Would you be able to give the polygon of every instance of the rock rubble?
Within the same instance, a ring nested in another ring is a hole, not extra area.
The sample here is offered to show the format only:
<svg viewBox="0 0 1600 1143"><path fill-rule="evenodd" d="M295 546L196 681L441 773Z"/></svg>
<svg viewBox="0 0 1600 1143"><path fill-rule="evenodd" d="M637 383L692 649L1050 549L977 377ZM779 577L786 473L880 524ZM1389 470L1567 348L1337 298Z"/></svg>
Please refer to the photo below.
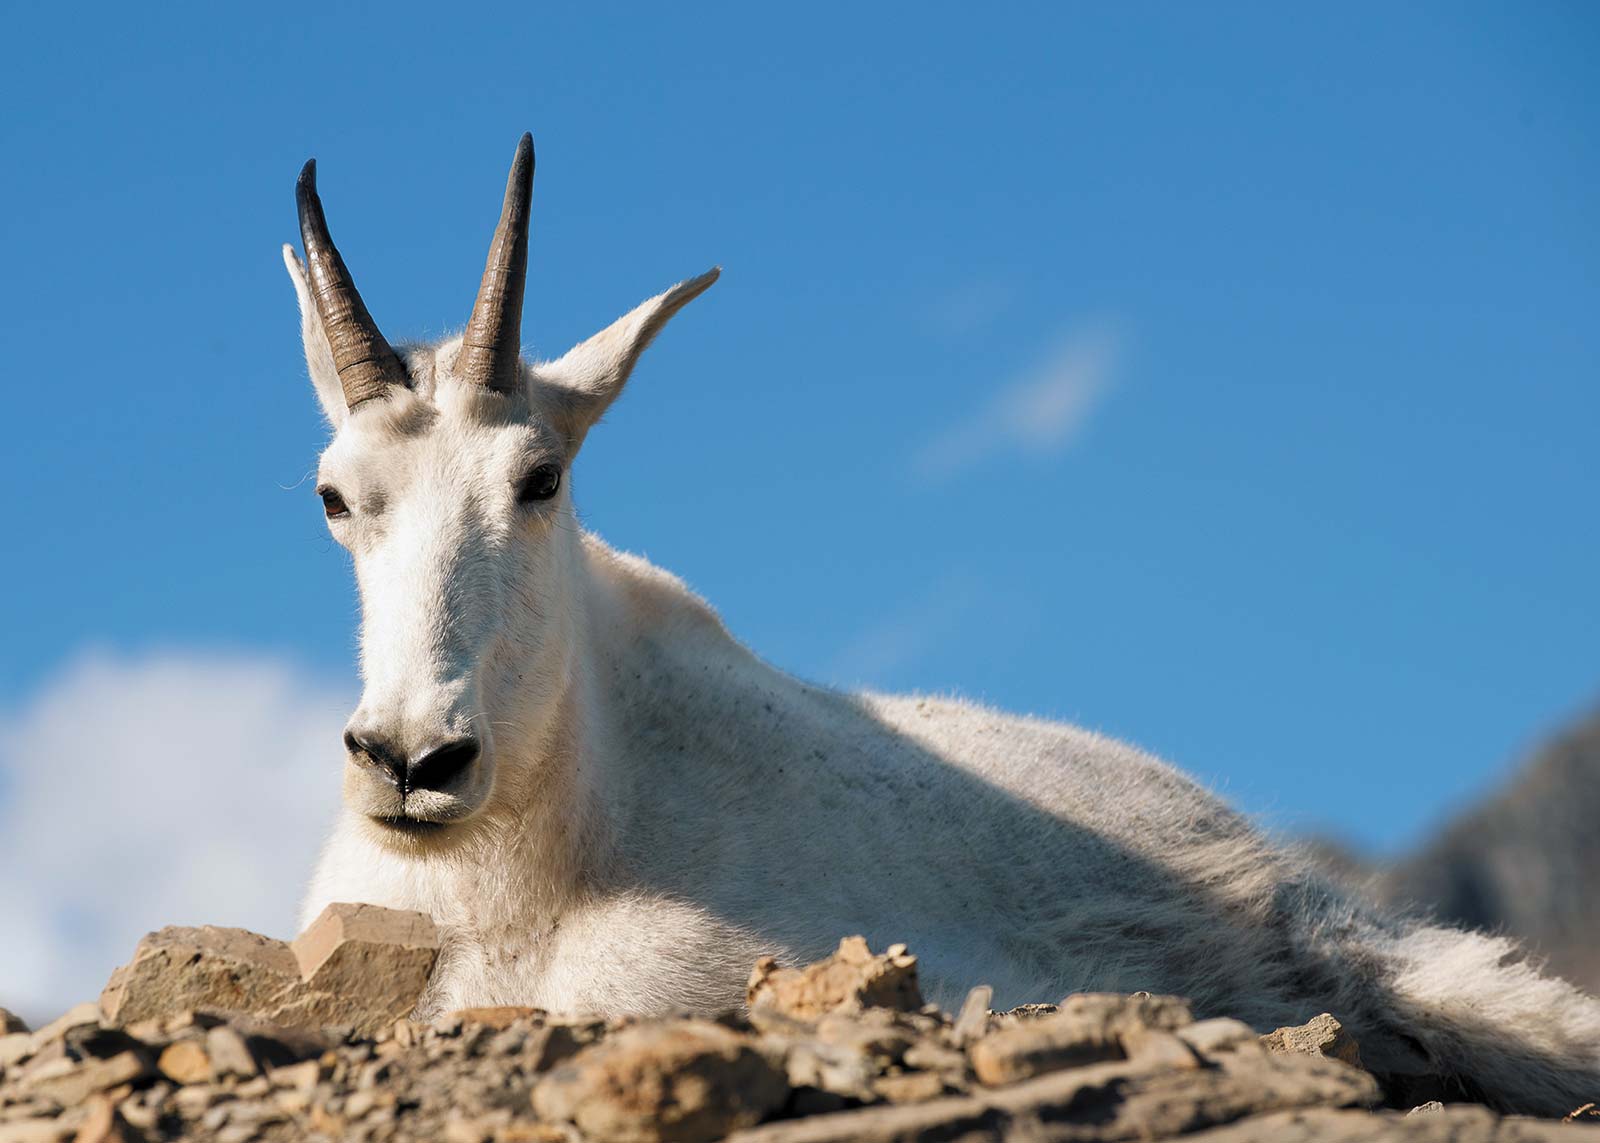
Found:
<svg viewBox="0 0 1600 1143"><path fill-rule="evenodd" d="M906 1143L924 1140L1113 1140L1474 1141L1600 1140L1596 1128L1499 1117L1479 1107L1427 1105L1410 1113L1378 1111L1378 1083L1358 1066L1358 1047L1331 1015L1262 1036L1238 1020L1194 1020L1186 1001L1165 996L1082 994L1005 1013L991 1012L989 990L976 988L955 1018L921 1000L914 956L902 945L875 956L861 938L848 938L828 960L796 969L762 960L752 973L748 1010L719 1017L600 1020L512 1007L466 1009L424 1025L405 1018L425 984L439 945L425 917L337 905L292 945L225 929L168 929L146 938L97 1004L81 1005L37 1032L0 1013L0 1143L132 1143L185 1138L235 1143L319 1140L469 1143L685 1143L724 1138L747 1143Z"/></svg>

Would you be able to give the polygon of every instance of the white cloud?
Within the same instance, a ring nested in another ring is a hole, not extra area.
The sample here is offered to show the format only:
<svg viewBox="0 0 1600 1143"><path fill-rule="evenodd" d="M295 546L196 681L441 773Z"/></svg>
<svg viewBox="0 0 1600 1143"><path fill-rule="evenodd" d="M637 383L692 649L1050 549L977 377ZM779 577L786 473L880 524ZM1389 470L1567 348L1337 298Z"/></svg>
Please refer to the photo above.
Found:
<svg viewBox="0 0 1600 1143"><path fill-rule="evenodd" d="M1088 419L1112 387L1121 341L1114 328L1104 324L1081 330L1065 339L1038 367L993 394L989 401L962 421L923 445L913 457L913 471L924 479L937 479L965 469L999 451L1018 450L1037 455L1057 454L1075 440Z"/></svg>
<svg viewBox="0 0 1600 1143"><path fill-rule="evenodd" d="M0 718L0 1004L42 1019L98 993L111 969L126 960L143 933L168 924L232 924L287 938L293 931L297 901L339 796L341 727L353 703L348 690L322 686L277 660L239 655L182 652L127 658L94 653L79 659L22 706Z"/></svg>
<svg viewBox="0 0 1600 1143"><path fill-rule="evenodd" d="M1013 282L993 277L985 277L966 282L940 296L929 309L929 323L935 331L945 336L966 337L979 333L988 328L1013 304L1017 291Z"/></svg>
<svg viewBox="0 0 1600 1143"><path fill-rule="evenodd" d="M894 686L898 672L923 658L951 634L954 627L981 595L972 576L957 571L941 577L920 594L902 603L849 642L835 658L825 675L841 686Z"/></svg>

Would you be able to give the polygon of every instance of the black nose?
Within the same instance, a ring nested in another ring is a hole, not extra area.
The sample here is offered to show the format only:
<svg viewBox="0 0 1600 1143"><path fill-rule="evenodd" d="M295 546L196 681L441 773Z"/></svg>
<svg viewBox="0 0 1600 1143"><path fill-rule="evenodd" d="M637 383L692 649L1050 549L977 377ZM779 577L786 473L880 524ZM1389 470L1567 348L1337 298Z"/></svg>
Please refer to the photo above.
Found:
<svg viewBox="0 0 1600 1143"><path fill-rule="evenodd" d="M439 743L424 750L408 762L403 752L389 740L376 733L346 730L343 742L355 762L371 770L403 792L415 790L440 791L466 770L479 755L481 747L477 739L469 737Z"/></svg>
<svg viewBox="0 0 1600 1143"><path fill-rule="evenodd" d="M442 790L471 765L480 754L480 744L476 738L467 737L443 743L429 749L411 761L407 786L413 790Z"/></svg>

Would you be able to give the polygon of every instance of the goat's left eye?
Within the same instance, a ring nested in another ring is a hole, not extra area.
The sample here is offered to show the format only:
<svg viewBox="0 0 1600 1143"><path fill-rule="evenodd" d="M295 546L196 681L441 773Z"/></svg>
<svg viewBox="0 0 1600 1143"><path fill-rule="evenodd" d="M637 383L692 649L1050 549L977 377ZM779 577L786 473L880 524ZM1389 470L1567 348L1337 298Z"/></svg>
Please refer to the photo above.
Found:
<svg viewBox="0 0 1600 1143"><path fill-rule="evenodd" d="M334 487L325 485L318 488L317 493L323 501L326 516L331 519L349 516L349 509L340 493Z"/></svg>
<svg viewBox="0 0 1600 1143"><path fill-rule="evenodd" d="M553 497L560 487L562 473L560 467L554 464L540 464L531 470L518 488L518 502L525 503L547 500Z"/></svg>

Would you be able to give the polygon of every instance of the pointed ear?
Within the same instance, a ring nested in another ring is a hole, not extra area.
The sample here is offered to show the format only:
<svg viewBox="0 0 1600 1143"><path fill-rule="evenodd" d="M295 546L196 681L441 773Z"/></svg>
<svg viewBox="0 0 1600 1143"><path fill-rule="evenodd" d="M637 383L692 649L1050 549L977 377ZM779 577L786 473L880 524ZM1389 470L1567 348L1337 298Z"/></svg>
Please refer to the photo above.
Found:
<svg viewBox="0 0 1600 1143"><path fill-rule="evenodd" d="M680 283L645 302L598 333L571 349L562 358L538 367L539 376L562 392L570 417L569 431L574 448L620 393L644 350L677 312L711 286L721 274L718 266L699 276Z"/></svg>
<svg viewBox="0 0 1600 1143"><path fill-rule="evenodd" d="M334 362L330 345L323 329L319 315L311 297L305 267L291 245L285 244L282 249L283 259L296 291L302 322L302 340L309 372L324 414L335 429L342 425L349 411Z"/></svg>

